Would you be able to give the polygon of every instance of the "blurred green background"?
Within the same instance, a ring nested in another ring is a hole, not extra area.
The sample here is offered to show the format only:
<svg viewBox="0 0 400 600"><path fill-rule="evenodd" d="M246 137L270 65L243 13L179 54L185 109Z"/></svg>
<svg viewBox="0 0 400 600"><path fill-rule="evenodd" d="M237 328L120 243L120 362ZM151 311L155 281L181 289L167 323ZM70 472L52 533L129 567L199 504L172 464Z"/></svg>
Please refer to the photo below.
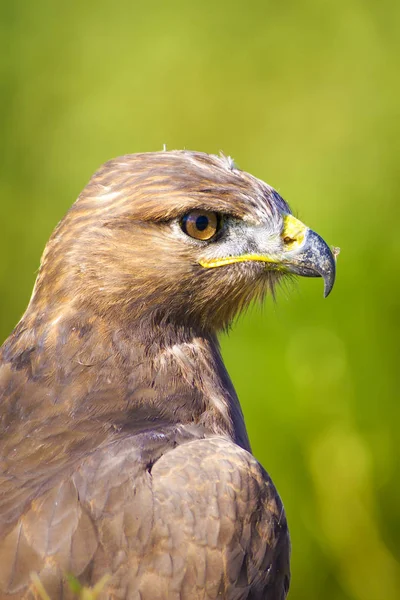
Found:
<svg viewBox="0 0 400 600"><path fill-rule="evenodd" d="M241 399L255 453L273 477L286 506L293 543L291 599L392 600L400 598L399 354L398 304L400 243L398 220L400 105L400 4L394 1L328 0L160 2L41 1L0 3L1 129L0 187L2 234L0 238L0 336L4 340L21 315L29 299L41 253L50 232L100 164L113 156L141 151L182 148L231 154L239 166L274 185L292 206L294 213L340 249L337 284L331 296L323 301L321 280L303 280L278 292L278 298L248 312L222 341L224 355Z"/></svg>

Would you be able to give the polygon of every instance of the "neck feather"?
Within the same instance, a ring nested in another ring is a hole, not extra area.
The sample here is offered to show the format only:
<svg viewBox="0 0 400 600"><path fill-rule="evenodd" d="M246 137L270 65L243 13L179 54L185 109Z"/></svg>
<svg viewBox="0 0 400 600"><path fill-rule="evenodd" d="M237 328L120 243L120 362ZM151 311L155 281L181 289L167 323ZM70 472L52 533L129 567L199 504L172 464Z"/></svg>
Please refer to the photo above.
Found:
<svg viewBox="0 0 400 600"><path fill-rule="evenodd" d="M46 314L36 311L31 307L2 348L3 369L8 368L42 393L35 393L35 406L30 408L30 419L38 422L47 420L49 414L55 414L67 426L84 425L85 421L97 422L100 430L134 433L175 423L196 424L205 428L209 433L227 436L244 448L249 449L249 443L239 402L222 360L217 340L214 335L177 326L172 323L111 323L93 314L65 309Z"/></svg>

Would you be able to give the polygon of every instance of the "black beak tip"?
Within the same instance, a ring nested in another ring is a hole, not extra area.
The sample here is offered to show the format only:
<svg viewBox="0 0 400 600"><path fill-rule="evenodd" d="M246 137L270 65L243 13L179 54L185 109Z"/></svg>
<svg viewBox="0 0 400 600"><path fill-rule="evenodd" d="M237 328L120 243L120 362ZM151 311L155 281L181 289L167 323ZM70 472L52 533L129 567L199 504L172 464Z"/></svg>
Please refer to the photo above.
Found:
<svg viewBox="0 0 400 600"><path fill-rule="evenodd" d="M324 276L324 298L327 298L330 293L331 293L335 280L335 271L334 271L332 276L332 274L328 276Z"/></svg>
<svg viewBox="0 0 400 600"><path fill-rule="evenodd" d="M336 274L336 260L335 255L326 244L321 253L321 259L322 264L319 271L324 280L324 298L326 298L331 292L335 282Z"/></svg>

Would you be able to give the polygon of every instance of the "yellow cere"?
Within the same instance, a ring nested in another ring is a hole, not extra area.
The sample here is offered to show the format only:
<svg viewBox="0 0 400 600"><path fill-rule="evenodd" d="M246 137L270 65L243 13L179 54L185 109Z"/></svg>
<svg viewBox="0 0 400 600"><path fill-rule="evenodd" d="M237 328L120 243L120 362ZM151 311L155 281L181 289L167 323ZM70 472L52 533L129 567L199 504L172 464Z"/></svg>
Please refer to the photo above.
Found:
<svg viewBox="0 0 400 600"><path fill-rule="evenodd" d="M301 246L304 240L305 235L307 228L301 221L297 219L291 214L286 214L283 219L284 225L281 235L282 238L285 243L285 250L292 250L296 247Z"/></svg>

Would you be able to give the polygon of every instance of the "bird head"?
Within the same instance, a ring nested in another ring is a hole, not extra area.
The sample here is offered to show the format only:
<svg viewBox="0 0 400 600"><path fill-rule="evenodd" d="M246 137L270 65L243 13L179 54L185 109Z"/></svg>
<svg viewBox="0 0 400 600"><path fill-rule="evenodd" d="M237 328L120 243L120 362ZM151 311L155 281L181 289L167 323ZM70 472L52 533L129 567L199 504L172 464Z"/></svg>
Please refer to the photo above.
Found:
<svg viewBox="0 0 400 600"><path fill-rule="evenodd" d="M325 283L325 297L331 291L335 277L335 258L322 238L294 217L287 204L274 189L251 175L236 168L231 159L190 151L173 151L128 155L108 162L97 171L51 237L44 254L32 301L56 305L61 309L89 307L99 315L112 314L126 322L167 321L214 331L227 326L237 313L257 297L261 297L287 274L322 277Z"/></svg>

